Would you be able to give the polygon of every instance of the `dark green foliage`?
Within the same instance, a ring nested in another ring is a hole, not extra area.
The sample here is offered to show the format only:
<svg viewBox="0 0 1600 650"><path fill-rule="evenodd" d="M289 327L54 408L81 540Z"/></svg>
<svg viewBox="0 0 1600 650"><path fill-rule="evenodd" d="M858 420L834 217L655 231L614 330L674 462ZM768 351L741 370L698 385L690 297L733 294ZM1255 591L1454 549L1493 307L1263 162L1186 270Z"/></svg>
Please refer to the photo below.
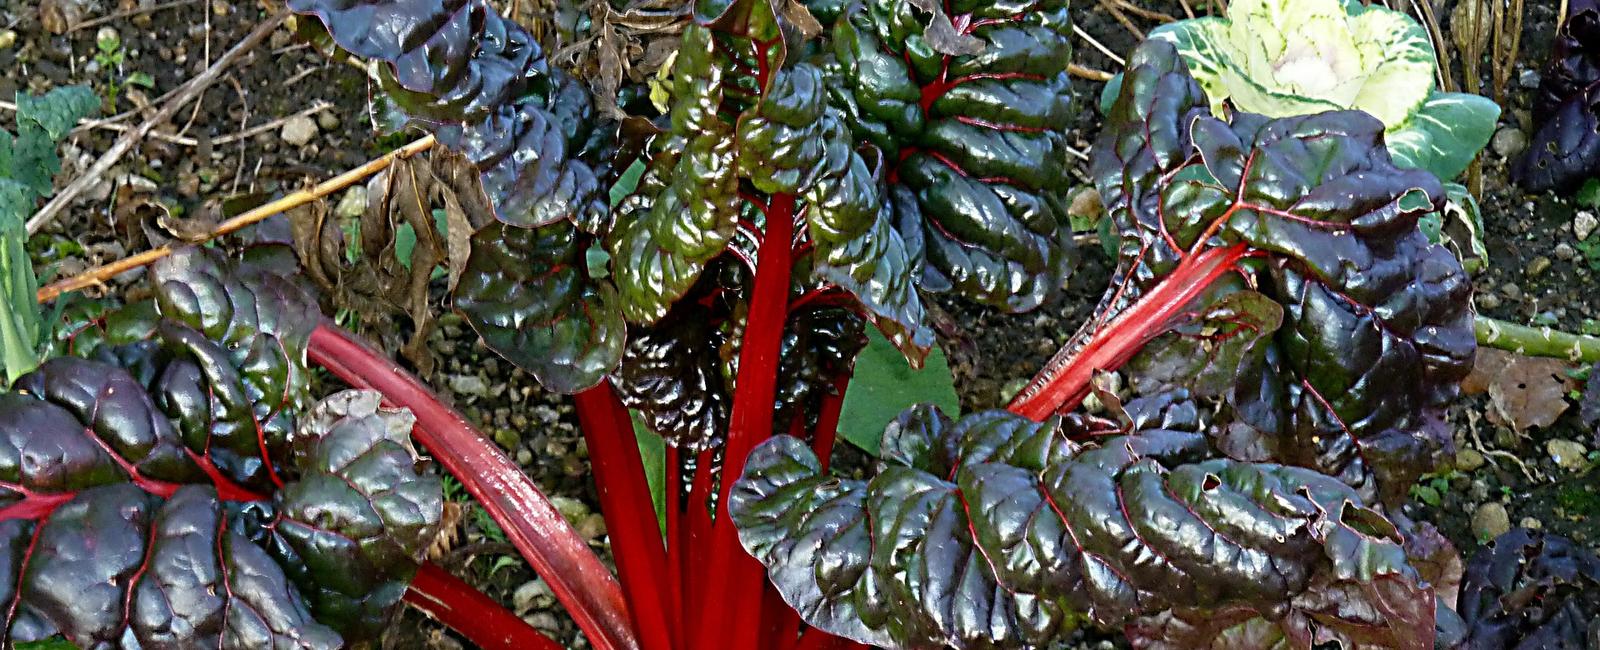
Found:
<svg viewBox="0 0 1600 650"><path fill-rule="evenodd" d="M1191 312L1217 309L1252 287L1251 316L1227 318L1253 334L1250 340L1210 346L1213 353L1225 353L1231 363L1213 377L1202 367L1187 368L1198 392L1225 395L1236 418L1225 451L1245 460L1272 460L1316 469L1357 487L1366 499L1394 503L1432 462L1441 440L1434 423L1470 367L1475 347L1467 276L1447 249L1430 243L1416 228L1417 218L1441 210L1446 192L1430 173L1394 167L1383 143L1383 124L1360 112L1336 112L1273 120L1241 113L1230 123L1209 116L1205 97L1170 46L1152 42L1134 54L1119 98L1096 145L1093 172L1119 236L1119 265L1096 322L1119 312L1201 251L1241 244L1264 260L1244 263L1238 278L1217 284Z"/></svg>
<svg viewBox="0 0 1600 650"><path fill-rule="evenodd" d="M1010 311L1027 311L1058 291L1071 267L1070 231L1066 223L1069 156L1066 132L1075 113L1067 67L1072 58L1072 29L1066 0L1048 0L1031 4L971 1L948 6L949 15L927 13L928 5L908 0L868 0L847 14L834 28L833 47L839 69L833 90L857 138L879 147L891 167L890 175L907 196L894 200L898 223L909 241L919 242L928 262L921 273L924 288L953 291Z"/></svg>
<svg viewBox="0 0 1600 650"><path fill-rule="evenodd" d="M617 307L616 290L608 283L590 278L584 258L585 235L571 223L560 222L536 228L519 228L496 223L482 228L472 237L472 253L456 290L456 305L491 348L527 370L553 391L574 392L596 385L617 365L627 332Z"/></svg>
<svg viewBox="0 0 1600 650"><path fill-rule="evenodd" d="M1034 423L1004 412L978 413L953 422L933 408L910 409L884 432L884 467L870 482L826 477L810 449L794 438L778 437L757 448L730 499L731 512L747 549L767 565L775 586L808 622L834 634L888 647L1046 648L1075 610L1104 625L1128 625L1135 638L1157 647L1186 647L1265 615L1281 635L1383 642L1389 647L1428 648L1432 638L1433 599L1406 560L1397 531L1345 484L1307 469L1208 459L1204 435L1183 430L1198 425L1192 404L1149 399L1129 404L1119 434L1096 445L1074 443L1090 423L1076 419Z"/></svg>
<svg viewBox="0 0 1600 650"><path fill-rule="evenodd" d="M1539 128L1530 141L1527 152L1513 170L1513 177L1532 192L1553 189L1563 192L1573 192L1588 179L1600 173L1600 3L1593 0L1572 0L1563 21L1533 105L1533 117Z"/></svg>
<svg viewBox="0 0 1600 650"><path fill-rule="evenodd" d="M0 599L13 604L4 613L7 645L60 636L82 648L118 647L132 642L143 648L256 647L337 648L381 632L439 526L443 488L410 445L411 415L382 407L377 393L349 391L312 406L304 363L304 342L318 320L314 299L286 278L234 264L202 249L189 249L159 263L152 273L156 300L109 316L72 339L78 357L55 358L16 382L16 392L0 394L0 436L15 453L0 463Z"/></svg>

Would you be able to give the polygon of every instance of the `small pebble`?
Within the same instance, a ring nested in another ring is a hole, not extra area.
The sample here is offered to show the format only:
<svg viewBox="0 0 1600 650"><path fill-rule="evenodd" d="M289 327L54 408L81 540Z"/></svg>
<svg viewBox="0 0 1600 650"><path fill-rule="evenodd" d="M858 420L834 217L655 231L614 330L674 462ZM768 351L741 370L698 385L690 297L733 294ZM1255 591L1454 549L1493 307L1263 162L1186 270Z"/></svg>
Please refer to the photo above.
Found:
<svg viewBox="0 0 1600 650"><path fill-rule="evenodd" d="M9 29L0 30L0 50L10 49L15 43L17 39L17 32Z"/></svg>
<svg viewBox="0 0 1600 650"><path fill-rule="evenodd" d="M324 131L334 131L340 126L341 122L339 117L331 110L325 110L317 115L317 122L319 127Z"/></svg>
<svg viewBox="0 0 1600 650"><path fill-rule="evenodd" d="M1468 472L1474 471L1484 465L1486 461L1482 453L1470 448L1462 448L1456 455L1456 468L1461 471Z"/></svg>
<svg viewBox="0 0 1600 650"><path fill-rule="evenodd" d="M1569 261L1575 258L1577 253L1575 248L1566 242L1560 242L1555 247L1553 253L1557 259Z"/></svg>
<svg viewBox="0 0 1600 650"><path fill-rule="evenodd" d="M1600 220L1593 213L1586 211L1581 211L1576 213L1573 222L1573 231L1574 235L1578 241L1586 241L1600 224Z"/></svg>
<svg viewBox="0 0 1600 650"><path fill-rule="evenodd" d="M590 514L588 506L578 499L558 495L550 498L551 505L571 524L575 526Z"/></svg>
<svg viewBox="0 0 1600 650"><path fill-rule="evenodd" d="M1514 158L1523 152L1527 146L1527 136L1522 130L1513 126L1508 126L1495 133L1491 143L1493 150L1503 158Z"/></svg>
<svg viewBox="0 0 1600 650"><path fill-rule="evenodd" d="M1574 441L1563 439L1551 439L1546 444L1546 450L1552 460L1560 467L1569 471L1580 471L1587 466L1586 456L1589 450L1583 445Z"/></svg>
<svg viewBox="0 0 1600 650"><path fill-rule="evenodd" d="M1530 68L1524 70L1519 74L1518 81L1519 85L1525 88L1532 89L1539 87L1542 79L1541 74L1536 70Z"/></svg>
<svg viewBox="0 0 1600 650"><path fill-rule="evenodd" d="M1529 277L1537 277L1547 270L1551 266L1552 262L1548 257L1542 256L1537 256L1528 263L1524 273Z"/></svg>
<svg viewBox="0 0 1600 650"><path fill-rule="evenodd" d="M309 117L301 115L291 118L284 124L280 132L280 136L283 141L291 146L300 147L310 143L319 131L316 122Z"/></svg>
<svg viewBox="0 0 1600 650"><path fill-rule="evenodd" d="M1510 530L1509 516L1504 506L1497 502L1491 502L1480 505L1471 517L1471 529L1475 536L1481 540L1488 540L1493 539Z"/></svg>
<svg viewBox="0 0 1600 650"><path fill-rule="evenodd" d="M1520 527L1532 530L1538 530L1542 529L1542 523L1539 519L1532 517L1524 517L1519 523Z"/></svg>
<svg viewBox="0 0 1600 650"><path fill-rule="evenodd" d="M607 529L603 515L596 513L591 513L585 517L574 526L579 535L586 540L597 540L606 535Z"/></svg>
<svg viewBox="0 0 1600 650"><path fill-rule="evenodd" d="M1480 293L1476 295L1476 303L1479 308L1483 310L1491 310L1499 307L1503 303L1496 293Z"/></svg>
<svg viewBox="0 0 1600 650"><path fill-rule="evenodd" d="M1500 289L1500 293L1506 298L1512 300L1518 300L1521 298L1522 294L1520 287L1513 283L1505 283Z"/></svg>
<svg viewBox="0 0 1600 650"><path fill-rule="evenodd" d="M486 397L489 393L488 385L484 378L476 375L452 375L447 378L447 382L452 392L461 395L477 397Z"/></svg>
<svg viewBox="0 0 1600 650"><path fill-rule="evenodd" d="M535 608L544 609L551 607L555 601L554 595L548 584L542 579L537 578L518 587L513 591L512 598L513 610L520 615Z"/></svg>

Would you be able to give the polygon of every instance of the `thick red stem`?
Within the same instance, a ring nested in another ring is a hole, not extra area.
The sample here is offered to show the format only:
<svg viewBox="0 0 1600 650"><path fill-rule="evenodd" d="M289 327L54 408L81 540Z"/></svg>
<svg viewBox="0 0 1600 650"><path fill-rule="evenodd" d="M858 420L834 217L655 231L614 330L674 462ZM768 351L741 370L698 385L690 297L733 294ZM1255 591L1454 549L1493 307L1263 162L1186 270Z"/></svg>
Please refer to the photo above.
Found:
<svg viewBox="0 0 1600 650"><path fill-rule="evenodd" d="M765 227L764 239L758 251L757 269L750 308L740 348L737 379L718 492L717 511L712 533L712 570L708 595L733 610L726 616L701 616L696 648L722 648L759 650L760 612L764 573L760 564L742 550L725 506L733 483L741 476L746 458L754 446L771 435L781 343L786 320L791 276L795 197L786 193L772 196Z"/></svg>
<svg viewBox="0 0 1600 650"><path fill-rule="evenodd" d="M666 553L632 422L627 409L618 398L609 379L574 396L579 420L588 445L593 472L624 593L643 650L669 650L673 648L669 610L671 603L667 590L676 587L667 583Z"/></svg>
<svg viewBox="0 0 1600 650"><path fill-rule="evenodd" d="M436 565L425 564L420 567L404 597L406 602L467 637L474 645L483 650L562 650L562 646L538 631L495 601Z"/></svg>
<svg viewBox="0 0 1600 650"><path fill-rule="evenodd" d="M1169 275L1130 306L1123 310L1104 327L1097 330L1078 352L1054 362L1037 376L1007 407L1014 413L1038 421L1058 412L1075 409L1090 392L1090 383L1096 370L1115 370L1130 359L1148 342L1168 330L1190 304L1220 278L1237 270L1238 261L1248 256L1248 247L1242 243L1226 247L1209 249L1189 256Z"/></svg>
<svg viewBox="0 0 1600 650"><path fill-rule="evenodd" d="M414 435L491 515L533 569L547 582L595 648L606 650L639 650L639 643L631 628L626 603L617 580L520 468L499 449L414 377L352 335L325 321L311 333L307 356L354 387L378 390L390 404L409 409L418 420Z"/></svg>

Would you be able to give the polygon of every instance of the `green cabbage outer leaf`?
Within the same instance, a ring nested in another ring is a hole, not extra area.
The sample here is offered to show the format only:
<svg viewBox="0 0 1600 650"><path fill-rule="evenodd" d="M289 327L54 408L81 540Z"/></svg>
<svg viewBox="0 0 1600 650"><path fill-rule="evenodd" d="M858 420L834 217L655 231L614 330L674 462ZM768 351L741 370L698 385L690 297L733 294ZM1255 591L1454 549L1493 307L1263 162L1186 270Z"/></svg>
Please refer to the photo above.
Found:
<svg viewBox="0 0 1600 650"><path fill-rule="evenodd" d="M548 66L535 39L525 29L499 15L485 0L290 0L290 10L317 17L339 47L365 59L387 62L380 70L384 88L399 110L438 132L441 144L464 153L483 173L483 183L499 219L514 226L535 227L566 219L592 224L605 222L605 167L586 162L579 154L592 153L593 121L591 98L564 73Z"/></svg>
<svg viewBox="0 0 1600 650"><path fill-rule="evenodd" d="M880 147L890 167L889 180L909 201L896 196L897 222L906 239L925 251L922 288L939 291L953 290L969 298L1015 312L1037 307L1060 289L1072 265L1070 229L1066 227L1066 174L1070 159L1066 134L1073 117L1069 75L1071 25L1066 0L1022 4L968 0L948 5L948 17L911 0L869 0L851 11L834 26L833 47L838 70L835 99L844 110L856 137Z"/></svg>
<svg viewBox="0 0 1600 650"><path fill-rule="evenodd" d="M1445 181L1458 176L1490 140L1501 109L1492 100L1471 94L1438 92L1435 87L1436 54L1424 28L1402 12L1338 0L1242 0L1229 6L1227 19L1210 17L1179 21L1153 30L1149 37L1174 42L1209 97L1214 115L1222 118L1229 103L1238 110L1280 118L1349 109L1366 111L1387 125L1391 153L1401 167L1426 169Z"/></svg>
<svg viewBox="0 0 1600 650"><path fill-rule="evenodd" d="M597 385L621 360L627 330L613 285L590 278L586 268L584 234L569 222L559 222L536 228L520 228L494 223L479 230L472 238L472 251L455 292L455 303L488 346L535 376L545 388L570 394Z"/></svg>
<svg viewBox="0 0 1600 650"><path fill-rule="evenodd" d="M1445 437L1437 429L1437 416L1457 391L1456 382L1469 372L1475 349L1469 298L1471 285L1458 260L1445 248L1430 244L1416 226L1418 218L1440 211L1446 192L1430 173L1395 168L1384 147L1382 125L1366 114L1346 111L1271 120L1242 112L1227 123L1208 115L1207 100L1170 44L1152 40L1133 55L1121 94L1096 145L1092 171L1119 236L1119 265L1096 322L1107 322L1173 271L1182 260L1208 247L1244 244L1263 259L1246 261L1239 279L1218 286L1203 301L1223 300L1231 287L1249 287L1281 305L1281 326L1243 351L1227 394L1238 439L1223 448L1240 459L1273 461L1313 468L1346 481L1370 501L1392 504L1402 499L1417 474L1430 468ZM1249 320L1270 323L1275 317L1255 309ZM1203 304L1191 308L1198 315L1212 309ZM1264 455L1241 452L1246 448L1269 450Z"/></svg>
<svg viewBox="0 0 1600 650"><path fill-rule="evenodd" d="M929 406L910 409L884 433L885 466L870 482L827 477L809 447L795 438L777 437L756 448L730 498L730 511L746 549L765 564L778 591L809 623L828 632L888 648L1039 648L1059 639L1068 616L1078 610L1102 625L1133 624L1138 617L1173 610L1185 617L1268 615L1289 635L1382 634L1392 647L1425 649L1432 645L1433 598L1406 562L1397 531L1344 484L1306 469L1226 460L1193 461L1207 452L1204 436L1159 426L1194 424L1193 409L1169 402L1130 402L1127 412L1148 428L1124 421L1125 433L1098 446L1073 443L1081 422L1056 418L1038 424L1004 412L978 413L953 422Z"/></svg>
<svg viewBox="0 0 1600 650"><path fill-rule="evenodd" d="M0 599L7 603L0 626L6 646L61 635L80 648L140 647L147 648L335 648L377 636L392 613L439 525L443 496L438 477L423 470L409 441L410 414L382 408L377 393L350 391L310 406L303 363L305 337L317 321L314 300L284 278L238 267L202 249L188 249L160 263L153 272L157 300L114 315L73 339L78 352L90 356L53 358L0 397L0 474ZM257 425L241 428L253 413Z"/></svg>

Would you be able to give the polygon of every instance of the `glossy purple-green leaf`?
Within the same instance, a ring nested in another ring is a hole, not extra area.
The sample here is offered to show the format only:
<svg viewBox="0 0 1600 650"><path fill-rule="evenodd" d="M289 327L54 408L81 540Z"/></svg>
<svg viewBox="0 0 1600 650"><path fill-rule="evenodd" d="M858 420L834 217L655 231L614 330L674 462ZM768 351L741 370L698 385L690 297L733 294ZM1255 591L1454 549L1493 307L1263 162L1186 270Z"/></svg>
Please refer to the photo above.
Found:
<svg viewBox="0 0 1600 650"><path fill-rule="evenodd" d="M1600 171L1600 4L1593 0L1572 0L1564 17L1534 101L1533 118L1538 126L1524 156L1513 169L1513 177L1530 191L1554 190L1570 193Z"/></svg>
<svg viewBox="0 0 1600 650"><path fill-rule="evenodd" d="M1467 650L1590 649L1600 642L1600 558L1595 552L1558 535L1520 528L1501 535L1480 551L1468 563L1457 607L1469 633L1462 647Z"/></svg>
<svg viewBox="0 0 1600 650"><path fill-rule="evenodd" d="M884 647L1039 648L1061 638L1064 623L1076 611L1103 625L1120 625L1168 610L1230 614L1244 610L1281 619L1292 634L1343 625L1358 627L1371 610L1405 614L1378 622L1403 648L1428 648L1433 639L1431 595L1407 564L1397 531L1345 484L1307 469L1227 460L1197 461L1207 446L1202 434L1168 429L1131 429L1096 446L1073 443L1077 421L1054 418L1038 424L1004 412L972 414L952 423L931 409L911 410L885 432L886 466L869 482L825 476L811 450L795 438L778 437L756 448L728 504L746 549L767 565L773 584L807 622L831 633ZM1131 403L1127 411L1147 418L1145 403ZM1327 594L1341 596L1346 607L1328 607ZM1417 614L1417 601L1426 605L1426 619Z"/></svg>

